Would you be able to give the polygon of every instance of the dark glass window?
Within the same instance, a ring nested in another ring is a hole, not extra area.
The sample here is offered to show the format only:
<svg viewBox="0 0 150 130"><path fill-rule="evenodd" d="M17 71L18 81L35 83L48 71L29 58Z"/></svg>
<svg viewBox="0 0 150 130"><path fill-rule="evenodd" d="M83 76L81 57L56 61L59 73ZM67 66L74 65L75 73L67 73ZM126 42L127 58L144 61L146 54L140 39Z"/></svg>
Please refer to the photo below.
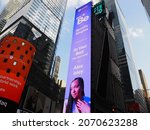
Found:
<svg viewBox="0 0 150 130"><path fill-rule="evenodd" d="M20 59L23 59L25 57L22 55L20 55Z"/></svg>
<svg viewBox="0 0 150 130"><path fill-rule="evenodd" d="M20 47L17 47L17 50L20 50Z"/></svg>
<svg viewBox="0 0 150 130"><path fill-rule="evenodd" d="M25 54L28 54L28 51L25 51Z"/></svg>
<svg viewBox="0 0 150 130"><path fill-rule="evenodd" d="M23 65L22 69L25 70L25 66Z"/></svg>
<svg viewBox="0 0 150 130"><path fill-rule="evenodd" d="M10 73L11 69L7 69L6 72L9 73Z"/></svg>
<svg viewBox="0 0 150 130"><path fill-rule="evenodd" d="M30 60L28 60L27 62L29 65L30 61Z"/></svg>
<svg viewBox="0 0 150 130"><path fill-rule="evenodd" d="M11 45L9 44L8 43L7 48L10 48Z"/></svg>
<svg viewBox="0 0 150 130"><path fill-rule="evenodd" d="M15 43L18 41L15 39L12 41Z"/></svg>
<svg viewBox="0 0 150 130"><path fill-rule="evenodd" d="M10 55L14 55L14 52L12 51L11 50Z"/></svg>
<svg viewBox="0 0 150 130"><path fill-rule="evenodd" d="M7 58L6 58L2 61L6 63L8 60Z"/></svg>
<svg viewBox="0 0 150 130"><path fill-rule="evenodd" d="M4 54L5 51L3 50L2 49L1 54Z"/></svg>
<svg viewBox="0 0 150 130"><path fill-rule="evenodd" d="M16 76L19 77L20 75L19 71L18 73L17 71Z"/></svg>

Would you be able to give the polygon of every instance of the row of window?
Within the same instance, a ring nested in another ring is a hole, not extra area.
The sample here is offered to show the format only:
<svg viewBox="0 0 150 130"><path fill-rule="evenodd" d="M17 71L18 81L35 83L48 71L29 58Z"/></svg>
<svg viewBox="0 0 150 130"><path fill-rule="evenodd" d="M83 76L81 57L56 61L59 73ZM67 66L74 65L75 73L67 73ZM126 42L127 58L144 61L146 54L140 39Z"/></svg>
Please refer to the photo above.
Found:
<svg viewBox="0 0 150 130"><path fill-rule="evenodd" d="M18 41L15 39L11 42L16 43ZM7 39L5 42L9 42Z"/></svg>
<svg viewBox="0 0 150 130"><path fill-rule="evenodd" d="M11 71L11 69L9 68L5 71L8 73L12 72ZM20 72L17 72L16 75L18 78L20 76Z"/></svg>
<svg viewBox="0 0 150 130"><path fill-rule="evenodd" d="M12 57L14 55L14 51L11 51L10 54ZM0 54L4 54L5 50L2 50L0 53ZM27 49L25 52L26 56L27 55L29 51ZM20 59L23 59L24 56L22 55L21 54ZM33 57L32 55L31 60ZM19 49L19 48L18 47L18 49Z"/></svg>
<svg viewBox="0 0 150 130"><path fill-rule="evenodd" d="M10 48L11 46L11 44L7 44L7 48ZM20 44L23 46L26 44L23 42ZM15 49L20 50L20 46L19 46ZM31 50L32 50L32 47L28 48ZM2 45L1 46L2 48Z"/></svg>
<svg viewBox="0 0 150 130"><path fill-rule="evenodd" d="M14 61L13 64L15 67L17 65L17 61ZM5 59L2 61L6 63L6 62L9 60L5 58ZM24 69L26 68L24 64L22 67L22 70L26 70Z"/></svg>
<svg viewBox="0 0 150 130"><path fill-rule="evenodd" d="M9 62L8 61L8 58L6 58L2 61L5 63ZM13 65L15 65L13 66L17 65L17 61L14 61ZM23 55L22 56L21 54L20 59L23 59ZM30 62L30 60L27 60L28 65Z"/></svg>
<svg viewBox="0 0 150 130"><path fill-rule="evenodd" d="M6 71L6 73L10 73L11 71L11 69L9 67ZM20 77L20 72L17 72L16 75L18 77ZM26 77L24 77L24 80L26 80Z"/></svg>

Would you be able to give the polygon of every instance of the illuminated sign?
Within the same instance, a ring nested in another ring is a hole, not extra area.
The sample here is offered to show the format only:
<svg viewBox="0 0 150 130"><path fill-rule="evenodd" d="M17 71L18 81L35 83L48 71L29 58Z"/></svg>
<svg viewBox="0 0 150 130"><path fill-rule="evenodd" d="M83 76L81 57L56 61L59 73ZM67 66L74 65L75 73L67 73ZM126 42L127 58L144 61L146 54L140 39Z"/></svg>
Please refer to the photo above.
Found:
<svg viewBox="0 0 150 130"><path fill-rule="evenodd" d="M0 103L0 108L3 108L7 110L8 107L12 107L13 109L13 103L18 105L23 91L26 80L30 69L35 52L36 51L35 48L32 44L25 40L20 38L11 36L7 36L2 40L0 50ZM3 109L0 109L0 113L2 110ZM12 110L10 109L11 110L7 112L9 112Z"/></svg>
<svg viewBox="0 0 150 130"><path fill-rule="evenodd" d="M98 3L95 5L94 4L93 11L94 15L95 13L95 16L101 17L105 15L106 13L105 8L105 4L103 0L102 1Z"/></svg>
<svg viewBox="0 0 150 130"><path fill-rule="evenodd" d="M67 85L66 89L64 107L63 112L66 113L89 113L91 108L90 109L91 101L90 102L91 94L91 17L92 3L90 2L76 10L76 12L74 24L73 36L71 49L69 66L68 71Z"/></svg>

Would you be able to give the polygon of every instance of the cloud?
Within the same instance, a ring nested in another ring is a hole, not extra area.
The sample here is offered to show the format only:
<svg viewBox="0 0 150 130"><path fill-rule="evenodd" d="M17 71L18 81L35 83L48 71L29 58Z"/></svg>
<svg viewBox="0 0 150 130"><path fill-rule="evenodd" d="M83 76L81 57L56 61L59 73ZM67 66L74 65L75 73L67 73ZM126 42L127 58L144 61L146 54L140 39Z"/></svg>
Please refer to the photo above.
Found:
<svg viewBox="0 0 150 130"><path fill-rule="evenodd" d="M8 0L3 0L2 3L4 5L5 5L10 1Z"/></svg>
<svg viewBox="0 0 150 130"><path fill-rule="evenodd" d="M3 0L1 1L0 2L0 14L2 12L6 5L9 1L10 0Z"/></svg>
<svg viewBox="0 0 150 130"><path fill-rule="evenodd" d="M65 24L62 26L64 26L63 30L64 30L68 33L72 32L71 31L71 26L69 20L65 20L63 24Z"/></svg>
<svg viewBox="0 0 150 130"><path fill-rule="evenodd" d="M144 36L144 32L142 28L135 28L131 27L133 28L129 28L129 36L135 38L141 37Z"/></svg>

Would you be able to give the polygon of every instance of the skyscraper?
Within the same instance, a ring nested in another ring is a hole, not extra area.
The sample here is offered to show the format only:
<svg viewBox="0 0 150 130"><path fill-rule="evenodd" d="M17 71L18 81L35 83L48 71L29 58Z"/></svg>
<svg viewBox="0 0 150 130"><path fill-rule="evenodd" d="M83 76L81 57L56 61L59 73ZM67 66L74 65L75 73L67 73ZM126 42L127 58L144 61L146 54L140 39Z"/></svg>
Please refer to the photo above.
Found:
<svg viewBox="0 0 150 130"><path fill-rule="evenodd" d="M6 23L7 22L3 22L6 21L11 17L22 8L31 1L29 0L9 0L8 4L6 6L0 15L0 32L1 32Z"/></svg>
<svg viewBox="0 0 150 130"><path fill-rule="evenodd" d="M60 67L61 59L59 56L55 56L54 65L53 69L52 76L55 80L57 83L59 71Z"/></svg>
<svg viewBox="0 0 150 130"><path fill-rule="evenodd" d="M59 92L58 86L49 76L54 57L55 51L57 45L57 41L62 22L67 0L56 0L58 1L50 0L31 0L24 6L9 18L0 36L0 40L3 40L7 35L9 36L13 36L24 39L30 43L35 47L36 51L31 68L29 72L23 92L21 96L21 99L19 103L19 109L28 112L55 112L55 106L57 101L57 97ZM35 105L35 102L31 100L33 96L37 98L36 103L37 104L35 109L31 109L28 105L34 103ZM26 50L20 58L24 58L29 54L29 50ZM18 47L16 51L21 48ZM17 90L16 93L17 95ZM28 102L31 101L30 103Z"/></svg>
<svg viewBox="0 0 150 130"><path fill-rule="evenodd" d="M107 19L105 17L104 20L99 21L99 20L93 13L92 22L92 36L91 34L92 40L92 62L91 60L92 67L91 72L92 70L92 75L91 73L92 79L92 99L91 104L92 108L92 112L103 112L107 113L114 112L125 112L124 102L122 85L120 72L118 64L118 60L117 55L115 40L114 32Z"/></svg>
<svg viewBox="0 0 150 130"><path fill-rule="evenodd" d="M146 101L147 107L150 113L150 109L149 98L149 91L146 79L144 74L142 70L140 68L139 73L142 85L142 88L144 95Z"/></svg>
<svg viewBox="0 0 150 130"><path fill-rule="evenodd" d="M3 19L1 20L0 21L0 32L1 32L6 23L6 21L7 20Z"/></svg>
<svg viewBox="0 0 150 130"><path fill-rule="evenodd" d="M142 85L143 88L145 92L145 95L148 99L149 95L149 94L147 90L148 90L148 87L146 79L144 74L142 70L140 68L139 73Z"/></svg>
<svg viewBox="0 0 150 130"><path fill-rule="evenodd" d="M125 102L126 104L130 103L134 103L135 102L134 95L134 91L140 88L139 79L137 71L135 66L135 62L134 61L130 43L128 36L128 29L126 24L125 19L122 12L120 8L117 0L104 0L106 4L106 6L110 12L113 12L114 18L112 22L112 25L114 29L116 40L118 57L119 61L119 67L121 74L121 78L123 85L124 94Z"/></svg>
<svg viewBox="0 0 150 130"><path fill-rule="evenodd" d="M0 15L0 19L5 18L3 19L8 19L12 16L18 11L22 8L28 3L31 1L29 0L9 0L8 4L6 6Z"/></svg>
<svg viewBox="0 0 150 130"><path fill-rule="evenodd" d="M67 0L60 0L56 1L52 0L30 0L30 2L20 10L14 14L12 18L9 19L5 27L3 28L7 28L13 21L14 23L14 18L16 19L23 15L25 17L32 23L36 26L45 34L49 37L55 42L57 38L57 37L60 27L64 13L66 5Z"/></svg>
<svg viewBox="0 0 150 130"><path fill-rule="evenodd" d="M150 5L150 0L141 0L144 7L145 7L146 13L148 17L148 18L150 22L150 7L149 9Z"/></svg>
<svg viewBox="0 0 150 130"><path fill-rule="evenodd" d="M11 17L8 19L6 24L4 28L3 27L3 31L8 28L11 24L22 16L23 16L27 19L33 24L43 33L52 40L51 44L49 46L46 54L44 55L48 58L45 59L46 73L49 74L51 70L50 69L52 65L53 59L55 52L57 44L57 41L59 33L61 26L62 21L64 14L64 13L66 6L67 0L60 0L56 1L52 0L31 0L24 6ZM37 34L36 33L35 37L40 37L35 41L39 43L42 50L46 44L43 43L40 36Z"/></svg>

